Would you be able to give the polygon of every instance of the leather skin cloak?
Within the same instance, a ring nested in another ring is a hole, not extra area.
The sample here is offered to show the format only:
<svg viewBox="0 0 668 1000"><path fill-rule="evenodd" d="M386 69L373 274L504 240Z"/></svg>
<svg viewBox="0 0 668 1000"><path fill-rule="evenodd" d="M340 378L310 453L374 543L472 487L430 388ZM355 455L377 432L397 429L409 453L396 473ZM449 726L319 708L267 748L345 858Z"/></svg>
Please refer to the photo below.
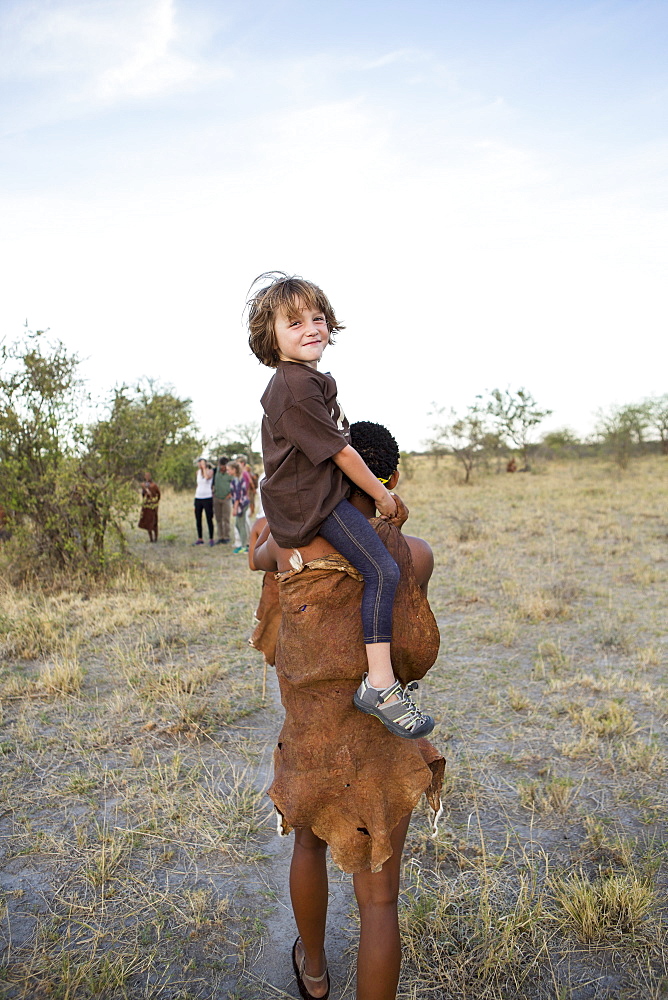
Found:
<svg viewBox="0 0 668 1000"><path fill-rule="evenodd" d="M413 809L424 792L435 814L441 809L440 795L445 764L443 757L426 739L408 740L390 733L378 720L355 709L352 698L367 667L360 612L363 585L360 574L338 553L272 576L267 573L257 616L260 622L250 641L276 667L285 719L274 753L274 779L268 791L279 816L279 831L285 835L295 827L307 827L330 845L333 860L344 872L377 871L392 854L390 835L399 820ZM422 678L437 657L440 634L427 600L415 579L410 551L399 529L378 518L371 522L402 571L394 606L391 652L395 674L403 684Z"/></svg>

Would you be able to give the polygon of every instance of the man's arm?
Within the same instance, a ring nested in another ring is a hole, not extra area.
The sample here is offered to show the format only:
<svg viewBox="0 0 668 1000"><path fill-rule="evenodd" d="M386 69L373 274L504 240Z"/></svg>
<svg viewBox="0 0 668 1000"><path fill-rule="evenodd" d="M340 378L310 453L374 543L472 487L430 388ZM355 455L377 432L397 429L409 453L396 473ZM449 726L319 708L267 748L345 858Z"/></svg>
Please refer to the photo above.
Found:
<svg viewBox="0 0 668 1000"><path fill-rule="evenodd" d="M249 541L248 561L251 570L277 571L276 547L266 518L262 517L257 519L252 526Z"/></svg>
<svg viewBox="0 0 668 1000"><path fill-rule="evenodd" d="M429 582L433 572L434 564L434 559L433 552L429 544L423 539L413 536L409 536L405 535L404 537L410 549L414 572L418 584L426 597L427 595Z"/></svg>

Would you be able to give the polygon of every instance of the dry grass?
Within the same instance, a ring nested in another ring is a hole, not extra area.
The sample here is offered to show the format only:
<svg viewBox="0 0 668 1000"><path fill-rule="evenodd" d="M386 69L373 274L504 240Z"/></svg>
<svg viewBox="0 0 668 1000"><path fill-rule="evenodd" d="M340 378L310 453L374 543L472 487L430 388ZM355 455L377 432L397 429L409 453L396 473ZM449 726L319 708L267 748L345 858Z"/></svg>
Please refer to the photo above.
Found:
<svg viewBox="0 0 668 1000"><path fill-rule="evenodd" d="M653 886L632 873L602 877L592 881L582 873L555 880L553 891L558 910L558 920L563 930L574 933L580 941L588 944L621 939L628 935L637 943L649 913L656 901Z"/></svg>
<svg viewBox="0 0 668 1000"><path fill-rule="evenodd" d="M454 997L588 1000L595 997L635 1000L664 997L668 960L665 916L668 797L665 793L668 648L665 637L668 554L661 526L668 483L668 464L653 459L621 478L596 465L551 466L538 475L481 477L469 488L454 489L443 464L437 480L432 469L419 463L404 495L412 512L411 531L430 538L438 563L429 595L443 634L439 664L425 682L423 699L452 738L447 751L450 772L448 832L433 843L416 827L410 831L402 922L408 957L400 991L401 1000ZM462 533L461 525L480 525L482 530Z"/></svg>
<svg viewBox="0 0 668 1000"><path fill-rule="evenodd" d="M4 588L0 593L0 695L3 717L0 811L2 873L0 939L5 945L0 972L0 994L15 997L172 997L232 995L247 951L262 929L245 898L257 881L268 807L263 794L267 738L260 715L250 729L244 720L262 705L262 663L247 643L259 587L242 560L222 548L191 551L188 544L192 514L189 498L167 497L163 516L176 540L149 549L137 532L136 551L146 558L145 570L126 571L97 593L32 593Z"/></svg>
<svg viewBox="0 0 668 1000"><path fill-rule="evenodd" d="M656 458L638 464L624 477L591 463L555 464L535 475L481 477L470 487L456 486L447 464L414 460L413 478L400 489L412 512L409 530L431 540L438 564L429 594L443 635L440 659L421 689L423 703L442 720L436 738L448 755L445 826L434 841L419 816L410 827L400 911L406 958L400 988L401 1000L548 1000L659 1000L666 995L668 696L666 501L668 464ZM1 721L0 849L2 860L0 923L5 944L0 989L11 997L214 998L260 999L256 986L241 971L275 905L267 895L264 848L272 833L262 787L280 716L262 701L262 659L246 646L260 583L226 547L191 549L191 500L167 496L161 508L164 541L151 547L138 532L134 544L147 568L126 573L103 592L46 594L0 589Z"/></svg>

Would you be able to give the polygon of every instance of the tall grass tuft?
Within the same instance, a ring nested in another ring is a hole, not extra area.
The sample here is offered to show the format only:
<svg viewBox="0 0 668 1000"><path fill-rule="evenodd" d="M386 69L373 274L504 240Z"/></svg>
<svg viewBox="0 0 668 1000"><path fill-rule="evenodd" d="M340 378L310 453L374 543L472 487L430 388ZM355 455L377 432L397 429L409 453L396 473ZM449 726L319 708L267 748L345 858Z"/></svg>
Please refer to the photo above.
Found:
<svg viewBox="0 0 668 1000"><path fill-rule="evenodd" d="M613 874L590 881L582 872L554 881L554 892L559 923L563 931L574 933L583 943L596 943L606 940L615 941L625 935L637 935L641 932L644 921L655 901L655 890L645 879L638 878L634 873Z"/></svg>

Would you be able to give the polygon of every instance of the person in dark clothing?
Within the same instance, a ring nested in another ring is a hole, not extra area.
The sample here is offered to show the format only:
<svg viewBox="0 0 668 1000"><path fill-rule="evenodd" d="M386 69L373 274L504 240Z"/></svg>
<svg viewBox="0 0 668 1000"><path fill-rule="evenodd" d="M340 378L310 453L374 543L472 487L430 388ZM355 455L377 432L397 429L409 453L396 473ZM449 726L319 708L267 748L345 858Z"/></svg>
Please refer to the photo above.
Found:
<svg viewBox="0 0 668 1000"><path fill-rule="evenodd" d="M140 518L138 523L138 527L147 531L149 536L149 542L157 542L158 538L158 507L161 496L159 488L153 481L150 473L146 472L144 476L144 481L142 484L142 504Z"/></svg>

